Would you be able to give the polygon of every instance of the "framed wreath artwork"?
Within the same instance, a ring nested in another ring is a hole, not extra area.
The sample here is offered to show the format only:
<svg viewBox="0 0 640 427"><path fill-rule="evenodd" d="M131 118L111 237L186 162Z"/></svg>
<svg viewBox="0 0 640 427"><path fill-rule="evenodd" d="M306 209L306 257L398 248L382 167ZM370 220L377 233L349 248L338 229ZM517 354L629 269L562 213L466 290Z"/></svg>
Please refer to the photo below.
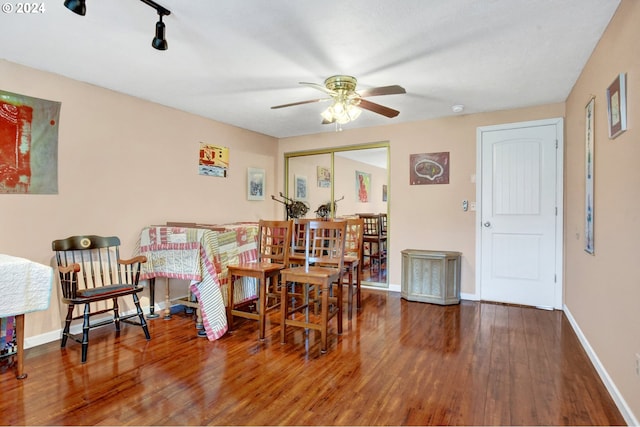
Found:
<svg viewBox="0 0 640 427"><path fill-rule="evenodd" d="M449 184L449 152L410 154L410 185L448 184Z"/></svg>

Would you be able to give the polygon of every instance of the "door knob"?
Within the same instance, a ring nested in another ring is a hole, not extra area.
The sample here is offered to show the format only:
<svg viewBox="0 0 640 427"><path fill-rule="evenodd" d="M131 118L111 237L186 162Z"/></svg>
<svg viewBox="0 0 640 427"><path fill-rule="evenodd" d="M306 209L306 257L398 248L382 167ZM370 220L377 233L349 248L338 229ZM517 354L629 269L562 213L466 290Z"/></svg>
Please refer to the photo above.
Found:
<svg viewBox="0 0 640 427"><path fill-rule="evenodd" d="M491 224L488 220L486 223L485 221L483 225L486 227L490 227L491 225Z"/></svg>

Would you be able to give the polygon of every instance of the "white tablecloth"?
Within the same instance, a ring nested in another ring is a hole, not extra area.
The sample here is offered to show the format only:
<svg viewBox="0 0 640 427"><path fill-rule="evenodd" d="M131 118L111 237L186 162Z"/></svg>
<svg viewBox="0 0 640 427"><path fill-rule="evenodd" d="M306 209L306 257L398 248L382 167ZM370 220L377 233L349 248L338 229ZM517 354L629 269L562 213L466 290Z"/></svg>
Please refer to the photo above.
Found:
<svg viewBox="0 0 640 427"><path fill-rule="evenodd" d="M53 271L51 267L22 258L0 254L0 317L8 317L40 310L45 310L49 307L53 280Z"/></svg>

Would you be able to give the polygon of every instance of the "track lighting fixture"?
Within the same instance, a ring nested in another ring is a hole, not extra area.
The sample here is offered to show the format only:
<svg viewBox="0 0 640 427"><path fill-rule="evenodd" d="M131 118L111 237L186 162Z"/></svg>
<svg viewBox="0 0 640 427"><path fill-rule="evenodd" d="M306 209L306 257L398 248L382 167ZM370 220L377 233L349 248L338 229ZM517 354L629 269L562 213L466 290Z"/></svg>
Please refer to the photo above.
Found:
<svg viewBox="0 0 640 427"><path fill-rule="evenodd" d="M168 50L168 44L165 38L165 25L162 21L162 16L163 15L159 14L159 20L156 24L156 31L155 36L152 41L152 47L158 50Z"/></svg>
<svg viewBox="0 0 640 427"><path fill-rule="evenodd" d="M168 44L165 38L165 32L166 28L161 17L170 15L171 11L158 4L152 0L139 0L158 11L159 20L156 24L155 36L152 41L152 47L159 50L168 50ZM86 9L85 0L65 0L64 6L76 14L84 16L86 13Z"/></svg>
<svg viewBox="0 0 640 427"><path fill-rule="evenodd" d="M73 12L79 15L84 16L86 12L86 9L85 0L65 0L64 5L67 8Z"/></svg>

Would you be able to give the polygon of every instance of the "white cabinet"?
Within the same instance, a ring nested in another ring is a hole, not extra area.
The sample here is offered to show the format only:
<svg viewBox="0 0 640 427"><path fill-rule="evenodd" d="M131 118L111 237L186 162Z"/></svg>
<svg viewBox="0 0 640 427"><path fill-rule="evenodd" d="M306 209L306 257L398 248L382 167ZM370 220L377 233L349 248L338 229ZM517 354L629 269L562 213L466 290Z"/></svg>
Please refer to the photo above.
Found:
<svg viewBox="0 0 640 427"><path fill-rule="evenodd" d="M418 301L446 305L460 303L460 273L461 267L460 262L461 256L460 252L407 249L402 251L402 273L401 294L402 298L412 301Z"/></svg>

